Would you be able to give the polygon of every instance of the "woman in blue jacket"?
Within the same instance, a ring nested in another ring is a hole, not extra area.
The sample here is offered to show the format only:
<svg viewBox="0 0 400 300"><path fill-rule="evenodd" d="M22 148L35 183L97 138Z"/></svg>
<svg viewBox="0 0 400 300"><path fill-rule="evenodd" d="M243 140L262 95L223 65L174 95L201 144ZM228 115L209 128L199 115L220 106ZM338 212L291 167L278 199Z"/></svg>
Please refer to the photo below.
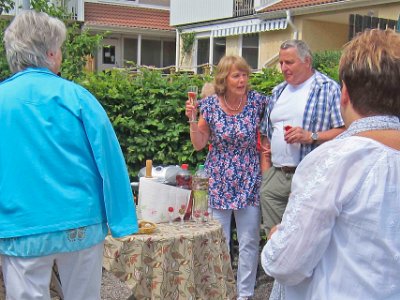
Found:
<svg viewBox="0 0 400 300"><path fill-rule="evenodd" d="M138 232L138 227L134 204L125 162L119 144L107 115L95 97L82 87L56 75L60 69L62 58L61 47L66 38L66 29L63 22L44 13L28 11L17 15L5 32L4 39L7 58L11 70L14 74L0 85L0 249L7 299L50 299L49 288L52 267L55 261L58 267L64 298L76 300L100 299L103 241L109 229L115 238Z"/></svg>

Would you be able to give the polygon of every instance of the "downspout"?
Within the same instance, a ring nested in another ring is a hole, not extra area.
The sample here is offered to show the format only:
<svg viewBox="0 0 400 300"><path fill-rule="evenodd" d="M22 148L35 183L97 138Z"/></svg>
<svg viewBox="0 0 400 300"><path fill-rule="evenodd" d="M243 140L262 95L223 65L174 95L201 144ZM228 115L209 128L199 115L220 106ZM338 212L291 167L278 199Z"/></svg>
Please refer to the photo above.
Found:
<svg viewBox="0 0 400 300"><path fill-rule="evenodd" d="M286 10L286 20L287 22L293 30L294 31L293 34L293 39L298 39L298 30L296 26L294 24L292 20L290 10Z"/></svg>
<svg viewBox="0 0 400 300"><path fill-rule="evenodd" d="M180 36L179 31L180 30L176 29L176 50L175 67L175 71L178 72L180 67L179 63L180 59L180 50L181 52L180 45Z"/></svg>
<svg viewBox="0 0 400 300"><path fill-rule="evenodd" d="M286 10L286 21L293 30L293 39L298 39L298 30L296 26L294 24L291 17L290 10ZM267 66L267 67L279 58L279 52L278 52L264 63L263 67Z"/></svg>

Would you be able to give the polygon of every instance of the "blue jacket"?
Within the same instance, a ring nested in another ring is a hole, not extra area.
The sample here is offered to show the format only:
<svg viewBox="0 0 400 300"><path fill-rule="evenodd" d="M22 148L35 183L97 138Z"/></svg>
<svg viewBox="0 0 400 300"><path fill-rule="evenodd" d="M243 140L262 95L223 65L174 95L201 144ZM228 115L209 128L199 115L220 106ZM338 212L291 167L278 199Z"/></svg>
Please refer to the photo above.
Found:
<svg viewBox="0 0 400 300"><path fill-rule="evenodd" d="M123 155L111 124L105 112L93 95L79 85L61 78L46 69L29 68L16 74L0 84L0 238L23 236L70 229L107 222L113 236L119 237L137 232L138 228L136 214L129 180Z"/></svg>

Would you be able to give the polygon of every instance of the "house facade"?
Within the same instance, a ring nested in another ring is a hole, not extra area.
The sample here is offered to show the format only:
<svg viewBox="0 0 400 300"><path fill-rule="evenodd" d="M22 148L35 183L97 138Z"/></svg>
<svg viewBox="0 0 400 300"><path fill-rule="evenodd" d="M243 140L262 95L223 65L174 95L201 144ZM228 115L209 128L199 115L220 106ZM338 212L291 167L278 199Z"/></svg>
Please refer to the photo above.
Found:
<svg viewBox="0 0 400 300"><path fill-rule="evenodd" d="M175 66L176 32L169 24L169 8L170 4L169 0L60 0L51 0L55 4L64 6L73 19L83 23L82 27L88 29L92 34L101 33L106 35L91 65L93 70L101 71L110 68L130 66L150 66L156 68L166 68ZM21 10L30 8L30 0L15 0L15 8L6 14L10 16L18 14Z"/></svg>
<svg viewBox="0 0 400 300"><path fill-rule="evenodd" d="M234 54L243 56L249 63L253 69L257 70L277 64L280 44L287 39L298 38L306 41L313 51L338 50L357 32L369 27L386 28L395 28L400 14L400 1L383 0L240 0L171 0L171 25L177 28L178 36L177 49L181 49L185 34L191 33L195 35L192 51L188 53L178 52L177 59L178 68L188 69L200 72L203 64L216 65L221 57L225 54Z"/></svg>
<svg viewBox="0 0 400 300"><path fill-rule="evenodd" d="M175 65L176 36L175 31L169 24L169 0L131 0L127 1L109 0L84 0L84 28L89 29L93 33L107 33L102 45L97 54L95 61L96 69L100 71L106 69L115 67L138 66L150 66L156 68L167 68Z"/></svg>

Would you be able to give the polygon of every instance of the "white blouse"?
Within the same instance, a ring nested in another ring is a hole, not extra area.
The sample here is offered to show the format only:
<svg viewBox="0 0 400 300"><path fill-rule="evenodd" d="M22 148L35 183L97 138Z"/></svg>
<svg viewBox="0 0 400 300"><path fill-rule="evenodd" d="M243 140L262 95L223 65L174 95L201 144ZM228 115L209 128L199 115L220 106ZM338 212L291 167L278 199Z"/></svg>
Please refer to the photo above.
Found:
<svg viewBox="0 0 400 300"><path fill-rule="evenodd" d="M345 300L350 299L400 299L400 152L368 138L353 136L325 143L309 154L299 165L293 178L291 195L281 224L263 249L261 256L263 269L281 284L283 299Z"/></svg>

